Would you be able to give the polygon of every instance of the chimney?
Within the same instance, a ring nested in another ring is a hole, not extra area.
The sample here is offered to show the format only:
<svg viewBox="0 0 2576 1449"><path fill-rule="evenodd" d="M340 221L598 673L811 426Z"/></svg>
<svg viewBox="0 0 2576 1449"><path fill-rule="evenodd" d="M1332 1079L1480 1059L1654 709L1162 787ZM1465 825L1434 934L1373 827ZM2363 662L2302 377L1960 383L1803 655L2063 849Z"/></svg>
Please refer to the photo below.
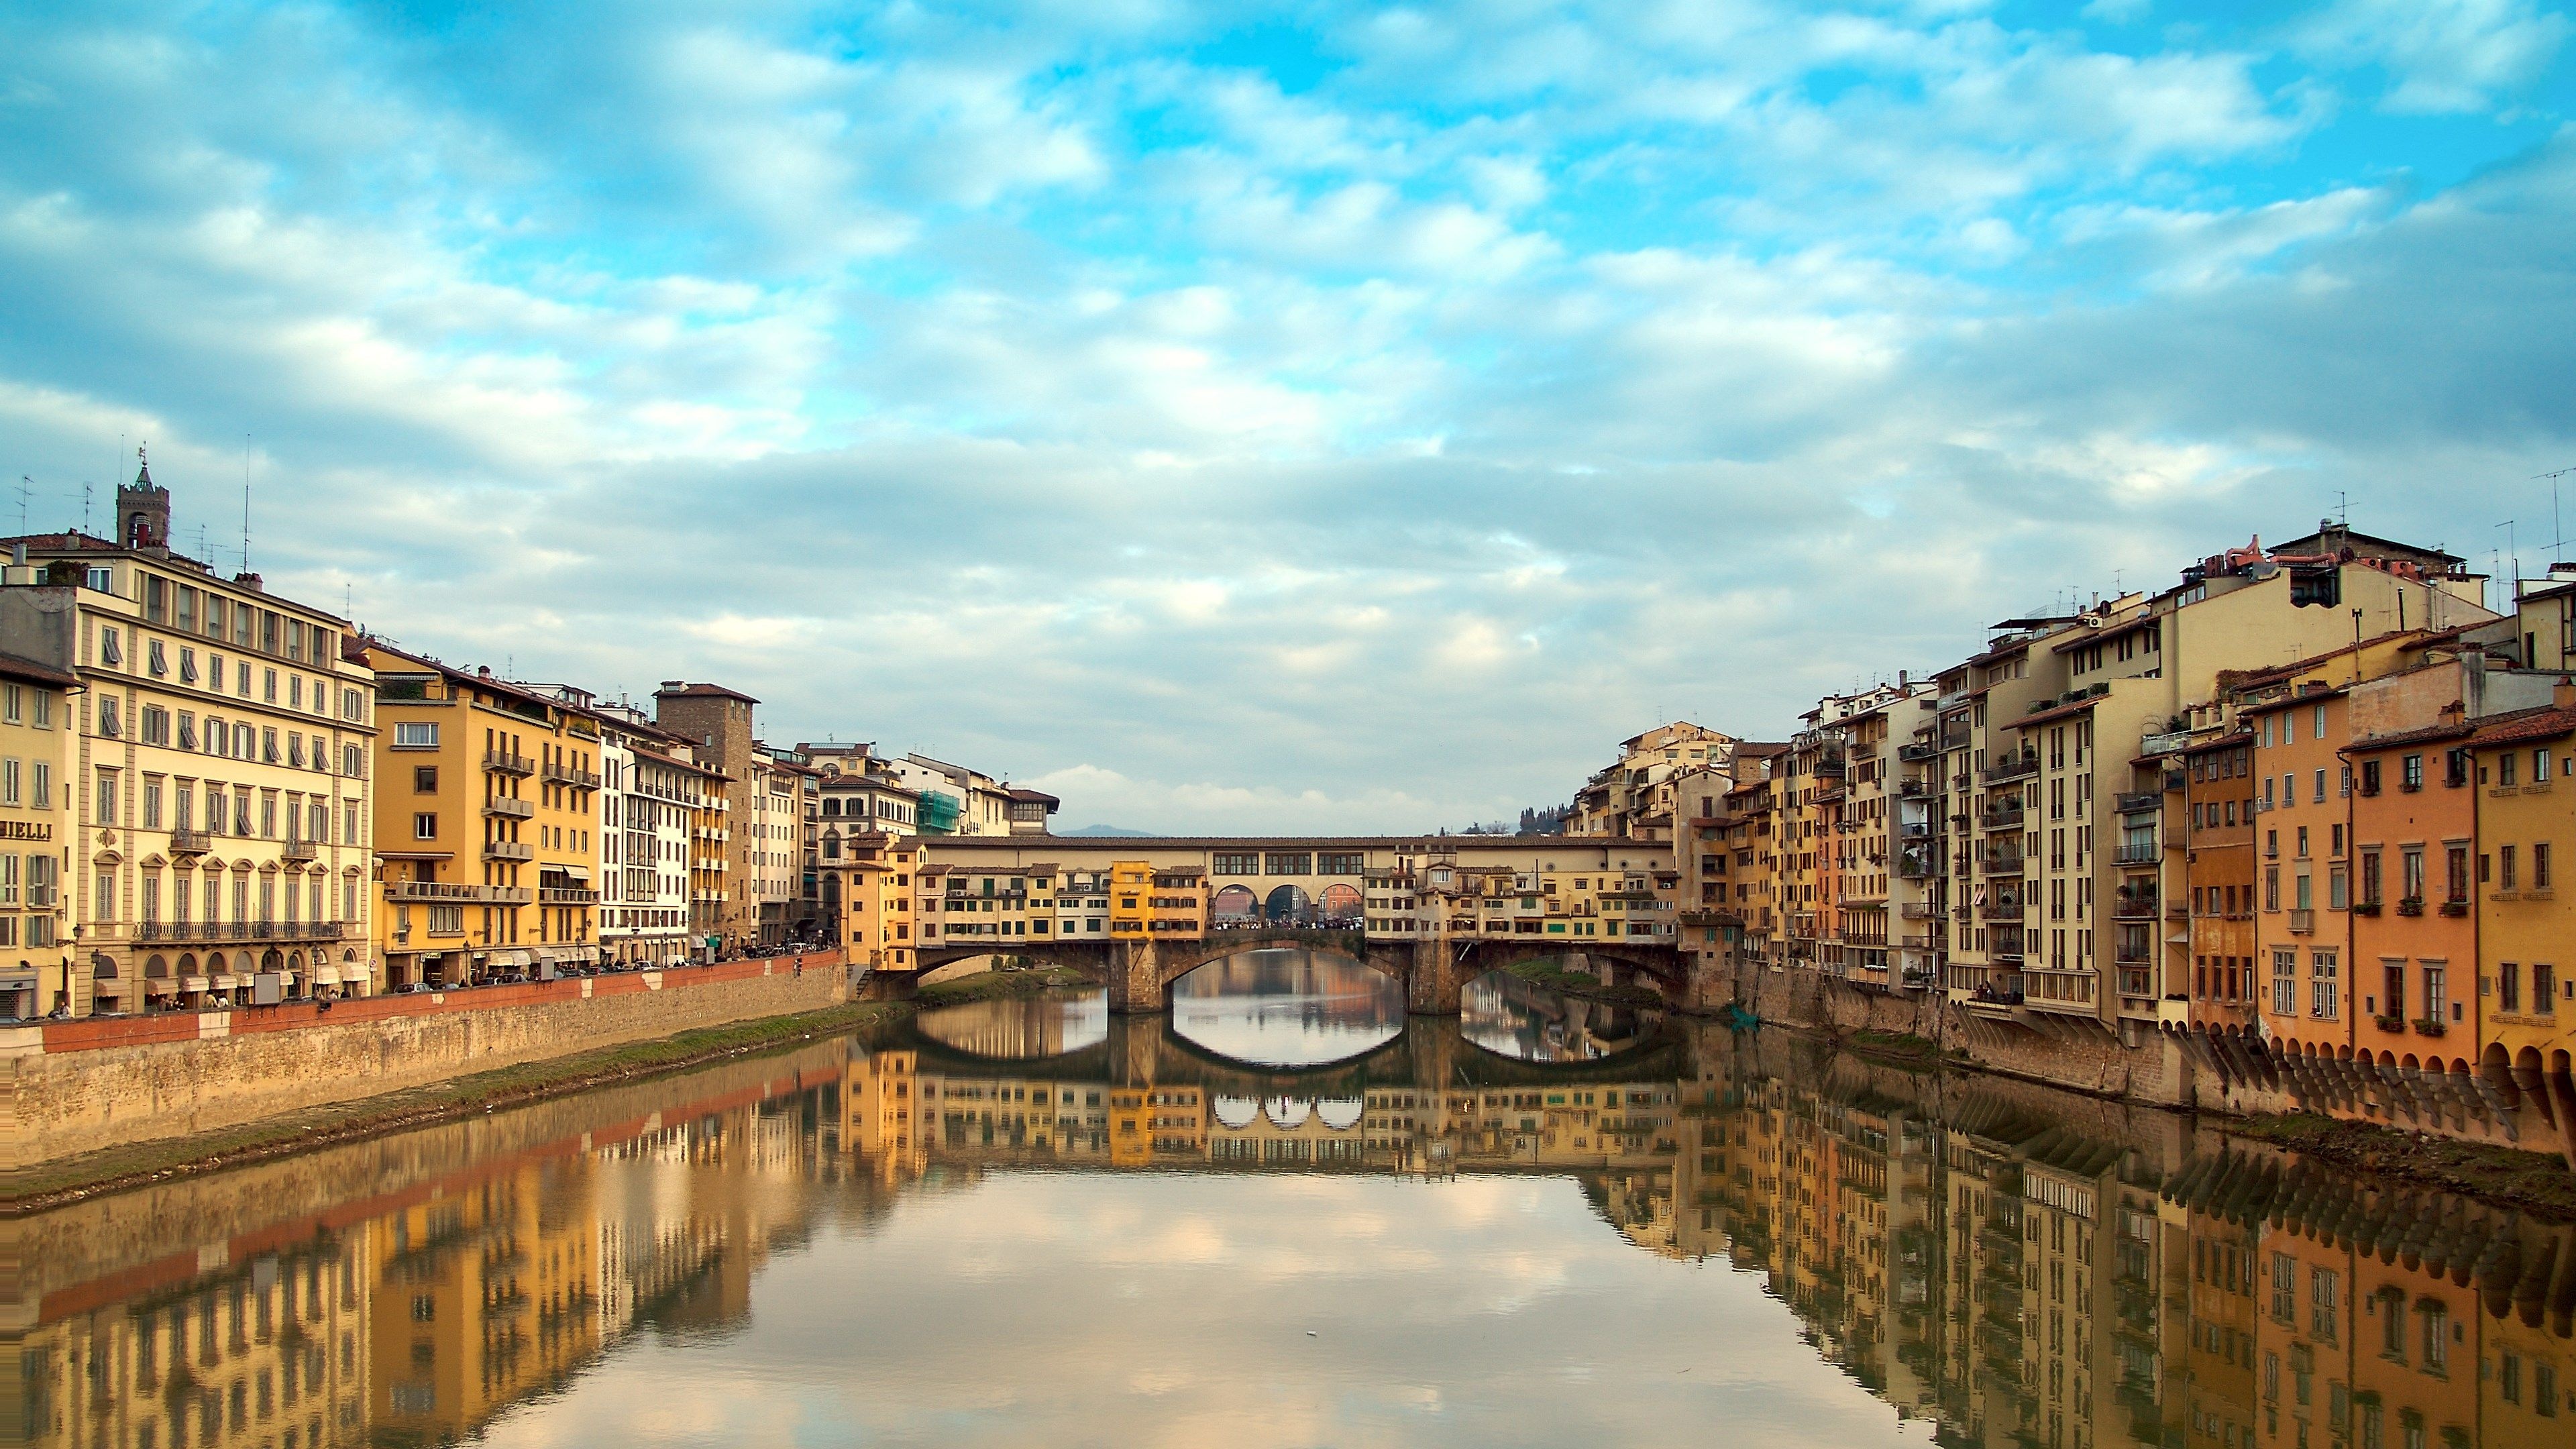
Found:
<svg viewBox="0 0 2576 1449"><path fill-rule="evenodd" d="M2552 707L2563 710L2576 708L2576 678L2562 676L2553 684Z"/></svg>

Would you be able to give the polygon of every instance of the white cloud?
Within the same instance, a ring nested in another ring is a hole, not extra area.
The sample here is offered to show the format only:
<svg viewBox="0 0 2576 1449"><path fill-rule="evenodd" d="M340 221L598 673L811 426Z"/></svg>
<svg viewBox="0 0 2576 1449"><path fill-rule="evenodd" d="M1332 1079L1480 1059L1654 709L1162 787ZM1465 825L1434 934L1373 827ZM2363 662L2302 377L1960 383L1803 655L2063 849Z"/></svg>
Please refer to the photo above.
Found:
<svg viewBox="0 0 2576 1449"><path fill-rule="evenodd" d="M2337 0L2291 28L2293 43L2304 53L2333 63L2378 65L2390 78L2382 103L2393 112L2483 112L2505 101L2537 79L2565 46L2572 24L2564 14L2543 10L2531 0Z"/></svg>

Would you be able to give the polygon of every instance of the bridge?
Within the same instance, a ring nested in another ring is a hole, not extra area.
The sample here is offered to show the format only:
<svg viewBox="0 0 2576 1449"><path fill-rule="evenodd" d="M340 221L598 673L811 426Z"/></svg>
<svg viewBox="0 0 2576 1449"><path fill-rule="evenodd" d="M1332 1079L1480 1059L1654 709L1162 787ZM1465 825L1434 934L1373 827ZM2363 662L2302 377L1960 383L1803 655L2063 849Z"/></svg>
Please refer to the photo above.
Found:
<svg viewBox="0 0 2576 1449"><path fill-rule="evenodd" d="M1712 953L1685 950L1681 883L1670 843L1610 837L1070 837L1022 835L924 838L887 845L885 836L855 836L841 856L849 901L885 903L849 913L851 959L870 963L884 992L897 995L940 966L998 956L1073 970L1106 988L1111 1010L1124 1014L1166 1010L1175 981L1209 962L1265 948L1337 952L1397 980L1412 1013L1456 1014L1464 983L1486 973L1544 959L1653 991L1672 1007L1701 1007L1728 999L1728 984L1694 979Z"/></svg>
<svg viewBox="0 0 2576 1449"><path fill-rule="evenodd" d="M1605 970L1611 985L1649 985L1671 1006L1688 1002L1691 975L1683 956L1669 945L1607 941L1574 946L1542 937L1373 939L1362 930L1311 929L1258 925L1212 931L1201 937L1015 942L1006 953L1031 965L1068 968L1107 988L1109 1010L1121 1014L1163 1012L1170 1007L1173 984L1202 966L1244 953L1267 950L1304 950L1337 953L1391 977L1401 985L1409 1013L1458 1015L1464 984L1487 973L1538 960L1582 961ZM917 950L915 981L939 967L998 954L993 943L970 943Z"/></svg>

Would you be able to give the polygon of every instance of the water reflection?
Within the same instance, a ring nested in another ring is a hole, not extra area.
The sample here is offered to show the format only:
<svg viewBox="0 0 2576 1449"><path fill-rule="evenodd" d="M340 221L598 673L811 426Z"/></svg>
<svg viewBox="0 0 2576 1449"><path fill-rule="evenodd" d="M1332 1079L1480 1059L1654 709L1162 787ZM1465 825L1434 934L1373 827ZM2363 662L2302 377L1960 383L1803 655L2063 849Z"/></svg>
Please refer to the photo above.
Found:
<svg viewBox="0 0 2576 1449"><path fill-rule="evenodd" d="M2405 1192L2198 1134L2188 1122L1998 1081L1917 1076L1830 1056L1803 1041L1676 1021L1638 1050L1586 1064L1528 1064L1478 1049L1457 1025L1423 1021L1353 1064L1291 1071L1222 1062L1154 1020L1115 1019L1090 1046L1012 1067L979 1032L922 1029L815 1047L118 1197L22 1221L4 1333L18 1362L10 1426L24 1442L69 1446L734 1443L746 1438L925 1442L1696 1443L1735 1436L1797 1444L2159 1445L2560 1446L2576 1421L2576 1233L2450 1196ZM960 1372L960 1345L1023 1347Z"/></svg>
<svg viewBox="0 0 2576 1449"><path fill-rule="evenodd" d="M1007 1060L1046 1058L1078 1052L1099 1044L1106 1038L1109 1018L1104 991L1051 992L1031 997L981 1001L922 1012L915 1029L940 1044L975 1055Z"/></svg>
<svg viewBox="0 0 2576 1449"><path fill-rule="evenodd" d="M1301 1067L1346 1060L1379 1048L1402 1034L1406 1018L1401 986L1394 978L1343 956L1298 950L1256 950L1211 962L1180 978L1171 989L1173 1029L1184 1039L1232 1060L1268 1066Z"/></svg>
<svg viewBox="0 0 2576 1449"><path fill-rule="evenodd" d="M1462 1030L1467 1040L1481 1048L1520 1060L1535 1062L1580 1062L1596 1060L1635 1047L1652 1035L1665 1014L1563 996L1534 986L1506 972L1492 972L1468 983L1462 990Z"/></svg>

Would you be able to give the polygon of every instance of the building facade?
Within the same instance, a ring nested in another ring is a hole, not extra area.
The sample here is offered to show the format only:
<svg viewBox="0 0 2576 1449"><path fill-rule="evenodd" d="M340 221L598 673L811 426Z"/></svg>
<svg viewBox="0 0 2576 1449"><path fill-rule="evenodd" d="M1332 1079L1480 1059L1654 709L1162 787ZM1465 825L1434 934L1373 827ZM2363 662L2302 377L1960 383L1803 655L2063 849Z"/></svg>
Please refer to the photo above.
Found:
<svg viewBox="0 0 2576 1449"><path fill-rule="evenodd" d="M0 648L77 678L62 756L59 884L72 969L57 1006L74 1015L231 1005L373 990L376 980L368 939L369 771L374 733L371 677L362 660L343 656L348 625L337 616L269 594L256 574L219 578L210 567L169 550L170 495L143 470L118 494L119 538L72 533L21 538L0 590Z"/></svg>

